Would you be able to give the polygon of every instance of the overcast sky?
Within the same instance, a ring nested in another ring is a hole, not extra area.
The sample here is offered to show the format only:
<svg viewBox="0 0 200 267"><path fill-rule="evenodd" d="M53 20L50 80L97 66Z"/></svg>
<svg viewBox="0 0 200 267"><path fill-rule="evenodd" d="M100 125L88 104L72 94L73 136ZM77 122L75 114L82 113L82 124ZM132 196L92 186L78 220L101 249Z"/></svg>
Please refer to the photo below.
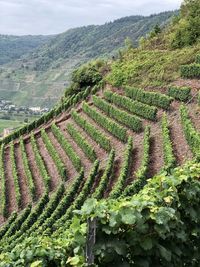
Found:
<svg viewBox="0 0 200 267"><path fill-rule="evenodd" d="M158 13L162 11L173 10L179 8L182 0L0 0L0 34L11 34L15 35L36 34L51 34L63 32L70 28L80 26L91 24L102 24L124 16L135 15L149 15L153 13Z"/></svg>

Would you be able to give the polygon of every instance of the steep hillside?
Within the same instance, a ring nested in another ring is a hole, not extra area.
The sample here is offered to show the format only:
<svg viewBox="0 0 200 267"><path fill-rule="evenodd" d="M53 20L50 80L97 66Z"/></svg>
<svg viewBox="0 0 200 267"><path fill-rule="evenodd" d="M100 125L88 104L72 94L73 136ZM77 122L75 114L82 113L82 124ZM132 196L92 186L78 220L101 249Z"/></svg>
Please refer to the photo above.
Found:
<svg viewBox="0 0 200 267"><path fill-rule="evenodd" d="M116 50L124 46L124 41L128 36L136 46L140 37L145 36L156 24L164 26L176 12L166 12L160 14L147 17L139 16L133 16L120 19L112 22L104 24L106 25L82 27L70 30L57 36L47 44L20 60L6 67L0 75L0 90L2 97L8 96L8 91L10 92L9 99L20 105L32 105L51 106L59 99L70 80L70 74L78 65L96 57L110 56L116 53Z"/></svg>
<svg viewBox="0 0 200 267"><path fill-rule="evenodd" d="M20 58L21 56L26 54L49 41L54 36L16 36L0 35L0 65L2 65L13 61Z"/></svg>
<svg viewBox="0 0 200 267"><path fill-rule="evenodd" d="M73 82L59 102L50 112L0 141L0 195L1 199L0 232L0 266L74 266L78 267L93 266L107 267L122 266L162 266L199 266L200 260L199 202L200 188L200 60L199 44L197 40L193 46L177 50L139 49L129 47L120 53L117 59L107 62L99 60L87 64L76 70L73 75ZM165 75L167 71L174 74L169 81ZM159 71L163 74L158 77Z"/></svg>

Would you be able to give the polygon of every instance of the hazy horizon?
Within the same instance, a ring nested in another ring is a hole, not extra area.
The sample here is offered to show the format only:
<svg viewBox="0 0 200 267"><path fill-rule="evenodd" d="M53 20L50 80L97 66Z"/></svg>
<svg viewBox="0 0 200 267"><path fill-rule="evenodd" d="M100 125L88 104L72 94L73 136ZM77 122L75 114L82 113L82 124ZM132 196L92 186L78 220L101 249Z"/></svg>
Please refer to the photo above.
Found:
<svg viewBox="0 0 200 267"><path fill-rule="evenodd" d="M182 0L165 0L161 3L157 0L142 0L138 1L126 0L123 1L119 0L96 0L94 5L91 0L80 1L82 0L70 0L66 1L62 0L55 2L52 0L33 0L30 2L23 0L0 0L0 8L1 12L0 21L0 34L9 35L48 35L61 33L69 29L77 27L95 24L96 25L103 24L126 16L141 15L146 16L162 12L174 10L179 8Z"/></svg>

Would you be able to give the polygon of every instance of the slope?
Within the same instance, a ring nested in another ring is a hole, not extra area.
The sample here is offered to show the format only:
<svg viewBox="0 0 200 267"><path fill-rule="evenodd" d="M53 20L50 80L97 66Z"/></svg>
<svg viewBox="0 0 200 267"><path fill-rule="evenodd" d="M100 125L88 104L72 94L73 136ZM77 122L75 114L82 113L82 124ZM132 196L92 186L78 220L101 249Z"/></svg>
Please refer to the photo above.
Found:
<svg viewBox="0 0 200 267"><path fill-rule="evenodd" d="M135 46L142 35L144 36L157 24L164 26L175 13L173 12L166 12L160 14L147 17L137 16L126 17L104 25L83 27L69 30L66 32L58 35L47 44L28 55L23 57L22 59L7 66L0 75L0 88L2 96L5 91L10 91L10 99L18 104L25 105L31 105L52 106L61 96L70 79L70 74L75 67L95 57L109 56L116 53L115 51L123 46L124 40L128 37L132 39Z"/></svg>
<svg viewBox="0 0 200 267"><path fill-rule="evenodd" d="M20 58L23 55L28 53L42 45L49 41L54 36L18 36L0 35L0 65L6 64Z"/></svg>

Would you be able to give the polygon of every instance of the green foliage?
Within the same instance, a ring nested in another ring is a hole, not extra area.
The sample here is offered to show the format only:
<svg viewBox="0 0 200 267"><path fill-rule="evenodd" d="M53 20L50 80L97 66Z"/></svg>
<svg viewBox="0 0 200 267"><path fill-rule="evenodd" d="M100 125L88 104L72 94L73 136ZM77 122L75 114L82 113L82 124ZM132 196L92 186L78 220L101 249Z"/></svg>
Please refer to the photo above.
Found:
<svg viewBox="0 0 200 267"><path fill-rule="evenodd" d="M168 95L176 99L181 101L186 102L191 98L191 88L189 87L181 87L173 86L168 88Z"/></svg>
<svg viewBox="0 0 200 267"><path fill-rule="evenodd" d="M85 119L78 114L75 110L72 110L71 115L74 120L80 127L84 129L91 138L104 149L107 151L110 151L111 147L110 141L101 131L97 129L90 123Z"/></svg>
<svg viewBox="0 0 200 267"><path fill-rule="evenodd" d="M171 103L173 99L170 97L166 95L160 93L154 92L149 92L144 90L131 87L126 87L125 90L126 95L131 98L138 101L142 102L146 104L158 107L165 109L169 109Z"/></svg>
<svg viewBox="0 0 200 267"><path fill-rule="evenodd" d="M162 133L163 143L164 161L165 164L164 169L167 171L171 171L176 165L176 159L173 152L173 147L172 142L170 138L170 132L169 125L167 120L167 116L165 113L162 118Z"/></svg>
<svg viewBox="0 0 200 267"><path fill-rule="evenodd" d="M60 219L56 221L53 227L54 232L55 230L58 231L58 236L60 229L62 232L62 228L65 223L66 226L66 222L72 219L73 213L74 210L79 209L81 208L85 201L89 196L90 195L92 190L91 190L94 184L96 176L97 176L99 168L99 162L97 159L94 163L92 168L87 179L84 184L80 192L74 201L72 205L68 208L66 212Z"/></svg>
<svg viewBox="0 0 200 267"><path fill-rule="evenodd" d="M118 109L120 108L115 107L111 104L110 104L101 98L96 96L93 96L93 102L95 106L102 110L110 117L123 124L131 129L136 132L140 132L142 128L142 121L137 117L133 115L131 115L125 111Z"/></svg>
<svg viewBox="0 0 200 267"><path fill-rule="evenodd" d="M127 145L125 151L124 155L123 164L120 171L120 174L117 181L112 189L112 190L109 196L110 199L114 199L119 198L123 190L125 185L125 181L128 179L131 165L132 157L133 141L132 137L129 137Z"/></svg>
<svg viewBox="0 0 200 267"><path fill-rule="evenodd" d="M31 205L27 205L29 206L25 209L24 210L20 215L18 215L16 219L12 220L10 220L9 224L7 228L8 228L5 234L6 235L2 235L2 239L5 239L10 237L16 233L20 228L23 223L27 218L29 215L31 211Z"/></svg>
<svg viewBox="0 0 200 267"><path fill-rule="evenodd" d="M109 201L103 201L99 203L94 200L88 200L82 209L82 214L83 218L97 218L98 225L95 250L94 250L96 266L123 266L124 262L128 266L189 266L198 266L200 261L199 252L199 204L200 184L199 180L200 168L200 164L188 163L183 169L178 168L169 176L162 174L150 180L140 193L130 198L118 200L113 202Z"/></svg>
<svg viewBox="0 0 200 267"><path fill-rule="evenodd" d="M18 36L4 35L0 35L0 65L8 63L20 58L23 55L27 54L31 51L48 42L53 36L41 36L43 35L37 36L28 35L26 36Z"/></svg>
<svg viewBox="0 0 200 267"><path fill-rule="evenodd" d="M51 127L51 129L53 133L62 147L65 151L66 153L69 157L77 171L80 171L81 167L81 160L79 156L76 153L71 145L65 137L62 132L56 125L54 122Z"/></svg>
<svg viewBox="0 0 200 267"><path fill-rule="evenodd" d="M31 143L33 150L36 162L38 167L45 186L46 191L48 192L50 188L50 185L51 179L49 175L44 162L41 156L33 133L31 133Z"/></svg>
<svg viewBox="0 0 200 267"><path fill-rule="evenodd" d="M180 67L181 77L186 78L200 78L200 64L195 63L193 64L187 65L183 65Z"/></svg>
<svg viewBox="0 0 200 267"><path fill-rule="evenodd" d="M174 25L173 33L171 43L172 48L182 48L182 47L195 44L199 39L200 37L200 20L199 16L200 10L200 5L199 0L184 0L184 1L181 7L180 18L176 25Z"/></svg>
<svg viewBox="0 0 200 267"><path fill-rule="evenodd" d="M133 195L138 193L144 186L147 182L147 174L149 166L150 158L150 128L148 125L145 129L144 135L143 148L143 153L141 165L139 169L135 174L136 178L130 185L126 187L122 195L122 197L132 196Z"/></svg>
<svg viewBox="0 0 200 267"><path fill-rule="evenodd" d="M200 159L200 134L195 128L189 116L188 111L186 107L182 105L180 109L180 113L181 117L182 126L184 133L186 139L195 158L199 161Z"/></svg>
<svg viewBox="0 0 200 267"><path fill-rule="evenodd" d="M103 78L99 70L98 66L95 61L90 63L89 63L82 66L76 70L72 73L72 82L76 85L77 89L85 88L89 86L93 86L99 83L102 79ZM104 63L103 60L100 65L100 67L102 67Z"/></svg>
<svg viewBox="0 0 200 267"><path fill-rule="evenodd" d="M195 63L200 64L200 54L198 54L196 55L196 59Z"/></svg>
<svg viewBox="0 0 200 267"><path fill-rule="evenodd" d="M129 111L137 115L147 119L154 120L152 121L156 120L157 110L157 108L155 107L150 106L137 101L132 100L128 98L117 94L110 91L105 91L104 93L104 97L110 102L117 105L118 106L124 108Z"/></svg>
<svg viewBox="0 0 200 267"><path fill-rule="evenodd" d="M27 180L28 182L28 186L32 200L35 200L36 194L36 190L32 174L30 168L28 158L26 152L23 138L21 136L20 141L20 147L22 155L23 164L25 173L26 173Z"/></svg>
<svg viewBox="0 0 200 267"><path fill-rule="evenodd" d="M110 119L106 116L102 114L95 109L91 107L85 102L83 104L83 111L89 116L97 123L108 131L114 136L121 140L121 141L126 142L127 138L127 133L125 128L114 121Z"/></svg>
<svg viewBox="0 0 200 267"><path fill-rule="evenodd" d="M15 192L16 201L18 208L21 206L22 196L21 197L21 192L19 184L19 180L17 168L16 164L15 153L14 143L12 141L10 144L10 154L12 170L12 174L14 182L14 186Z"/></svg>
<svg viewBox="0 0 200 267"><path fill-rule="evenodd" d="M98 226L96 230L96 244L94 248L95 266L100 266L104 267L111 266L155 266L166 267L170 266L174 267L179 266L198 266L200 261L200 252L199 242L200 231L199 229L200 219L198 215L200 211L200 184L199 180L200 168L200 163L189 162L184 167L175 169L170 175L163 173L149 180L147 185L136 195L123 199L98 201L94 199L88 199L84 204L81 210L76 213L69 228L65 229L57 239L43 236L37 236L31 239L28 239L19 244L10 252L0 254L1 261L0 266L14 266L17 264L22 266L41 263L45 266L72 266L81 267L86 266L85 253L86 238L87 232L86 222L90 219L96 218L98 222Z"/></svg>
<svg viewBox="0 0 200 267"><path fill-rule="evenodd" d="M109 155L109 158L108 158L106 167L104 172L101 178L98 186L95 190L95 191L92 196L93 198L100 199L102 198L105 191L106 190L109 183L109 181L112 177L114 165L115 155L115 151L112 149Z"/></svg>
<svg viewBox="0 0 200 267"><path fill-rule="evenodd" d="M14 232L12 229L12 232L9 230L4 237L4 246L1 247L2 250L11 249L19 242L18 238L24 234L37 220L49 201L49 198L47 193L45 193L38 202L36 206L30 210L32 211L26 214L28 215L22 215L21 219L19 216L20 223L18 225L13 225L14 229Z"/></svg>
<svg viewBox="0 0 200 267"><path fill-rule="evenodd" d="M200 92L199 90L198 97L198 104L200 107Z"/></svg>
<svg viewBox="0 0 200 267"><path fill-rule="evenodd" d="M68 209L75 198L75 197L78 191L79 192L82 182L84 178L84 173L82 168L80 172L75 178L71 185L67 188L63 197L56 208L55 209L52 213L50 217L46 219L44 223L40 226L39 232L42 234L45 230L50 229L51 229L52 225L63 215L64 215L67 209Z"/></svg>
<svg viewBox="0 0 200 267"><path fill-rule="evenodd" d="M7 221L2 227L1 225L0 232L0 239L4 236L9 229L11 224L16 220L17 216L17 212L13 212Z"/></svg>
<svg viewBox="0 0 200 267"><path fill-rule="evenodd" d="M15 240L13 245L12 243L12 247L23 239L29 237L27 236L33 235L38 231L39 227L41 227L52 215L55 211L58 206L62 200L65 190L64 184L61 183L61 184L53 195L50 200L45 207L42 212L39 216L37 220L34 222L33 223L30 228L25 231L19 238L20 239Z"/></svg>
<svg viewBox="0 0 200 267"><path fill-rule="evenodd" d="M65 180L67 179L67 171L65 165L62 160L59 154L55 148L48 135L43 128L41 131L41 135L46 148L48 148L47 149L55 164L57 168L58 172L64 181ZM54 134L54 131L53 132Z"/></svg>
<svg viewBox="0 0 200 267"><path fill-rule="evenodd" d="M152 86L160 86L167 85L180 77L180 65L184 65L189 64L195 60L196 56L200 49L198 42L196 46L188 47L182 49L174 50L170 50L166 48L156 49L155 48L143 49L138 48L125 52L121 60L116 60L111 63L111 70L106 77L106 81L116 87L131 86L142 88Z"/></svg>
<svg viewBox="0 0 200 267"><path fill-rule="evenodd" d="M73 124L68 123L67 126L67 130L74 140L78 145L84 152L89 159L94 162L96 159L97 158L94 147L91 146L87 141L77 130L73 125Z"/></svg>
<svg viewBox="0 0 200 267"><path fill-rule="evenodd" d="M5 217L7 217L8 213L7 215L7 206L6 189L6 181L4 165L4 144L2 144L0 148L0 169L1 191L0 200L1 214Z"/></svg>

